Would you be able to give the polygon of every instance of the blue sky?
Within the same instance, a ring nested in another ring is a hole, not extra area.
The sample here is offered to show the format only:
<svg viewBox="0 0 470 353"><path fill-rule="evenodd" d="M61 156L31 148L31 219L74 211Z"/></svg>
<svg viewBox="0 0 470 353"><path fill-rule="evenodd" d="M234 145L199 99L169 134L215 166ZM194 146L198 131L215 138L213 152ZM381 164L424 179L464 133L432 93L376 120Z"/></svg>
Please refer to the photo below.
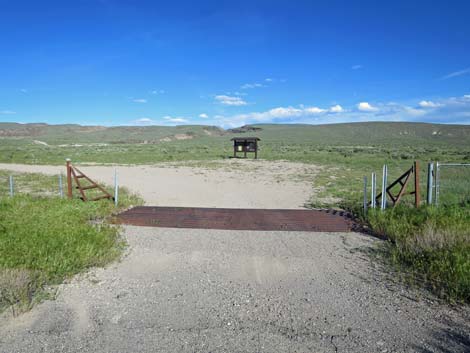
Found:
<svg viewBox="0 0 470 353"><path fill-rule="evenodd" d="M126 125L146 125L207 124L229 127L252 123L330 123L356 121L416 121L470 124L470 1L275 1L203 1L130 1L108 0L44 1L0 1L0 121Z"/></svg>

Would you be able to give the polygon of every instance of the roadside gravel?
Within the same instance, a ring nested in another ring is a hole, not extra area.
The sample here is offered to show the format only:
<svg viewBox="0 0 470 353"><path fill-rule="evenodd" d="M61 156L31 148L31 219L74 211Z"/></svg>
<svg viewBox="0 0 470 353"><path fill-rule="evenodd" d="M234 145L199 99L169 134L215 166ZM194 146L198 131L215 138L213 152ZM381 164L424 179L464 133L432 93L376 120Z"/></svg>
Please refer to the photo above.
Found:
<svg viewBox="0 0 470 353"><path fill-rule="evenodd" d="M380 240L360 234L200 230L133 227L124 227L124 235L131 246L122 261L103 269L95 269L60 286L57 300L44 302L29 312L15 318L0 316L0 352L271 352L470 352L470 314L468 308L451 308L428 298L419 291L406 289L385 279L386 275L368 255Z"/></svg>

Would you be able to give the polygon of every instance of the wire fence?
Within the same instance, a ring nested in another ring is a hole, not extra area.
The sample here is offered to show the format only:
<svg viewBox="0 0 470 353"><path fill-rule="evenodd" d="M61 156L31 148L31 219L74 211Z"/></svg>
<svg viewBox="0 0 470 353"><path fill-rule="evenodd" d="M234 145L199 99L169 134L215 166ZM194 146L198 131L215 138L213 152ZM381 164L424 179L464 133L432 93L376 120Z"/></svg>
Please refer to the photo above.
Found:
<svg viewBox="0 0 470 353"><path fill-rule="evenodd" d="M55 197L64 197L65 179L64 175L60 174L54 175L47 175L36 173L20 173L1 170L0 173L0 197L13 197L22 194L26 194L34 196Z"/></svg>
<svg viewBox="0 0 470 353"><path fill-rule="evenodd" d="M53 175L47 175L39 173L23 173L4 170L0 170L0 198L5 197L14 197L18 195L26 195L46 197L67 197L80 198L81 196L77 186L72 184L71 193L69 196L67 190L68 180L67 175L60 173ZM112 198L117 207L119 196L118 172L115 168L113 177L114 177L113 193ZM87 192L91 199L97 194L95 190L88 190ZM81 183L82 189L92 189L92 187ZM108 184L108 189L111 189Z"/></svg>
<svg viewBox="0 0 470 353"><path fill-rule="evenodd" d="M470 163L442 163L436 162L435 181L435 205L470 205Z"/></svg>
<svg viewBox="0 0 470 353"><path fill-rule="evenodd" d="M401 202L411 205L414 197L414 205L417 207L424 204L439 206L445 206L456 205L464 207L470 205L470 163L451 163L431 162L427 164L427 172L424 165L421 171L417 163L409 172L415 174L414 187L405 177L406 173L400 178L394 181L389 178L387 165L383 166L382 173L373 173L369 176L364 176L363 193L363 209L365 213L368 208L379 208L384 209L388 207L393 207L397 200L404 200ZM401 192L397 194L398 190L406 186L412 191L410 196L410 190L403 193L404 198L397 197ZM419 194L417 199L413 194ZM377 194L379 196L376 201Z"/></svg>

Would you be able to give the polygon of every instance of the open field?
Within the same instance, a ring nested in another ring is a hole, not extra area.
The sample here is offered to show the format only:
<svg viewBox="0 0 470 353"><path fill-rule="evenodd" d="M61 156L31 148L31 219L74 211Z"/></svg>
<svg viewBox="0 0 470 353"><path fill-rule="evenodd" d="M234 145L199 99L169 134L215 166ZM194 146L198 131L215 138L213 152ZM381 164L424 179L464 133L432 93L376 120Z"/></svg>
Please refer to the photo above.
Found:
<svg viewBox="0 0 470 353"><path fill-rule="evenodd" d="M62 164L65 158L71 158L76 162L89 163L150 164L158 162L196 160L215 160L228 158L233 154L230 139L235 136L257 136L262 139L260 157L267 160L284 160L323 164L339 164L351 166L371 166L380 165L384 162L395 164L415 159L432 160L465 160L470 158L470 128L466 126L441 125L409 123L363 123L314 126L310 125L260 125L231 130L222 130L214 127L202 126L156 127L117 127L113 128L69 126L43 126L34 129L30 124L0 124L0 162L36 164Z"/></svg>
<svg viewBox="0 0 470 353"><path fill-rule="evenodd" d="M71 158L74 163L109 164L139 164L150 165L162 162L182 162L193 161L190 166L213 166L213 161L223 161L232 155L231 137L257 135L262 139L261 144L260 158L266 160L283 160L323 166L316 176L315 188L318 199L311 199L312 206L346 206L357 199L363 175L369 175L373 171L379 172L384 163L389 164L390 178L396 177L411 166L413 160L421 159L423 176L427 161L460 162L470 160L470 130L468 126L409 123L363 123L314 126L308 125L260 125L228 130L205 126L154 127L82 127L77 125L13 124L0 124L0 163L14 163L63 165L65 158Z"/></svg>

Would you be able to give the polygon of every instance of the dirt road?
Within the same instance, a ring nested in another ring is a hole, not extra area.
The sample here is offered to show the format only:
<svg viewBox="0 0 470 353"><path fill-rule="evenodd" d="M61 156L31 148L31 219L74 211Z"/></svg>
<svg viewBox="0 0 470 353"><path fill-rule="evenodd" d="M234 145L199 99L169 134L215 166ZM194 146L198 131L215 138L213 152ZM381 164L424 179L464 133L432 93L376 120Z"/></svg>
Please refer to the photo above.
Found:
<svg viewBox="0 0 470 353"><path fill-rule="evenodd" d="M374 267L367 254L378 240L358 234L216 231L134 227L126 227L125 235L130 245L129 253L122 261L104 269L96 269L61 286L57 300L44 302L27 314L0 322L0 352L288 352L468 352L469 340L468 312L460 312L427 300L418 292L408 291L383 279L383 273Z"/></svg>
<svg viewBox="0 0 470 353"><path fill-rule="evenodd" d="M210 207L241 208L303 208L304 203L308 201L313 191L312 183L320 167L298 163L243 160L227 160L215 163L211 163L209 167L200 166L190 167L178 164L163 164L147 166L79 166L81 170L93 179L113 185L114 167L118 172L119 185L125 186L132 191L140 194L148 205L165 206ZM35 172L47 174L54 174L65 173L65 166L53 166L10 164L0 164L0 169L11 170L21 172Z"/></svg>

